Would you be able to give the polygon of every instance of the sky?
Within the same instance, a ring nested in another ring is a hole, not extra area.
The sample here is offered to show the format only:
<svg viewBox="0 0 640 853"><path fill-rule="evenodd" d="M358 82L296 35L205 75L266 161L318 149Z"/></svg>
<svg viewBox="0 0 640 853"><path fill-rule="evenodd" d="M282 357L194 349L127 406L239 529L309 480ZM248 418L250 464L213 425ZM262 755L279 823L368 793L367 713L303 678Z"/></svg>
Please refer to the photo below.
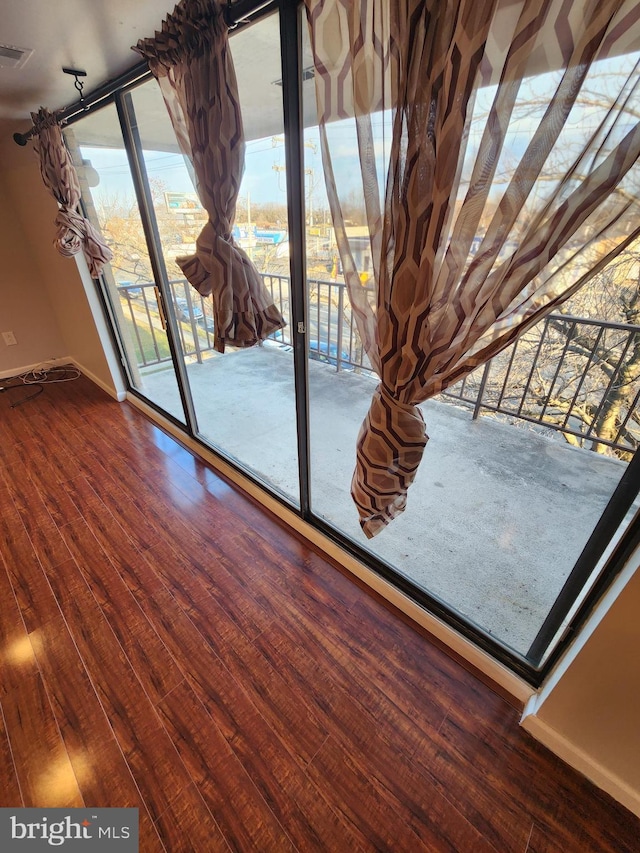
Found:
<svg viewBox="0 0 640 853"><path fill-rule="evenodd" d="M286 204L286 188L284 138L279 136L249 141L246 146L245 170L240 195L241 199L249 194L252 204L268 202ZM498 175L512 173L513 165L520 160L546 107L549 92L554 90L560 79L560 72L552 72L524 80L521 94L525 95L525 107L513 116ZM100 185L93 192L98 201L103 193L108 196L135 197L125 151L83 147L83 156L91 161L101 177ZM334 153L335 177L340 189L347 192L357 184L359 173L358 149L352 120L330 124L329 131ZM192 193L194 189L181 155L149 150L146 155L146 166L150 179L159 178L167 191ZM328 206L324 185L318 128L306 128L305 133L305 178L308 196L310 184L314 185L313 206L317 210ZM559 152L569 151L577 140L583 139L588 126L595 126L603 112L592 106L576 105L563 131L558 148ZM639 57L635 55L621 59L608 60L593 68L594 74L588 83L591 103L601 98L605 100L613 65L623 62L628 72ZM477 91L475 102L475 113L484 118L471 131L468 144L468 163L477 150L487 113L495 95L495 87L486 87ZM390 117L388 113L373 116L377 152L382 173L385 147L388 143ZM637 95L634 99L637 118L640 108ZM622 121L617 134L626 130ZM385 178L380 174L382 189ZM613 85L619 85L619 76Z"/></svg>
<svg viewBox="0 0 640 853"><path fill-rule="evenodd" d="M246 145L245 168L240 194L244 198L249 191L252 203L273 202L286 204L286 174L279 170L285 163L284 147L281 141L276 144L269 138L250 141ZM83 158L88 159L100 175L100 185L92 191L97 201L102 194L133 198L134 194L127 157L124 149L105 149L82 146ZM149 179L158 178L164 183L166 191L177 192L195 192L181 155L157 151L148 151L144 157ZM322 168L319 146L315 152L310 148L305 148L305 168L313 169L313 181L316 186L314 194L314 206L328 206L321 178Z"/></svg>

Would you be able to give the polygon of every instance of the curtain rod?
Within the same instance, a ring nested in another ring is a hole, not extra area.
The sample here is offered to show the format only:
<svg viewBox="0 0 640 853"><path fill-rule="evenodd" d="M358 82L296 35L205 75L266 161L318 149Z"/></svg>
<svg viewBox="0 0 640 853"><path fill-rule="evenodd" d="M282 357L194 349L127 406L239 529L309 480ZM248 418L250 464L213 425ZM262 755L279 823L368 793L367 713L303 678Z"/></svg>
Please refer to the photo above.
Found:
<svg viewBox="0 0 640 853"><path fill-rule="evenodd" d="M59 119L61 123L70 124L89 112L100 103L124 87L143 81L151 76L147 63L142 61L121 75L103 84L84 97L83 102L76 101L59 111ZM223 10L224 21L231 30L251 16L269 6L274 4L274 0L239 0L232 2L228 1ZM13 133L13 139L19 146L26 146L28 141L36 134L35 128L31 127L26 133Z"/></svg>

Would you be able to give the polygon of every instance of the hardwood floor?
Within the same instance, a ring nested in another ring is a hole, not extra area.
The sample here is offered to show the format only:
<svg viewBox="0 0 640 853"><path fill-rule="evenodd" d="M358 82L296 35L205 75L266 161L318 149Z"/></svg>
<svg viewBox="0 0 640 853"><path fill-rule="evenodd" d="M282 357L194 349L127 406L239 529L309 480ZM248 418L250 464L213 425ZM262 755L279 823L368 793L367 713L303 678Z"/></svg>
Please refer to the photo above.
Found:
<svg viewBox="0 0 640 853"><path fill-rule="evenodd" d="M117 404L84 378L75 382L48 386L38 398L10 410L19 393L0 395L0 806L138 806L142 851L346 851L486 853L620 853L640 850L640 821L546 751L518 727L515 709L127 404Z"/></svg>

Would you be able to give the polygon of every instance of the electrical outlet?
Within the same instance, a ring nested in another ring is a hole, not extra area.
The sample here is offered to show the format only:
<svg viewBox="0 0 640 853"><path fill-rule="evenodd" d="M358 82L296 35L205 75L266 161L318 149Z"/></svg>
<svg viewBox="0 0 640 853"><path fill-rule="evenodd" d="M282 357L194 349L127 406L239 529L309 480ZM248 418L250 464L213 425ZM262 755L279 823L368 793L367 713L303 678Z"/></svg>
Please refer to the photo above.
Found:
<svg viewBox="0 0 640 853"><path fill-rule="evenodd" d="M9 346L13 345L17 345L17 341L15 336L12 331L2 332L2 336L4 340L5 345Z"/></svg>

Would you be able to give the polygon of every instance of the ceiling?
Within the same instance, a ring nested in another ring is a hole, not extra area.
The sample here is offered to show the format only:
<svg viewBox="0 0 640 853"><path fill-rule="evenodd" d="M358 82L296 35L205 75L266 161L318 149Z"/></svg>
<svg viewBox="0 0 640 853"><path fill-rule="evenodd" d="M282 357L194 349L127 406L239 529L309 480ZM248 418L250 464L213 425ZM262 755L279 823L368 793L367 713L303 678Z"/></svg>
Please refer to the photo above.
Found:
<svg viewBox="0 0 640 853"><path fill-rule="evenodd" d="M0 133L9 137L16 131L24 132L30 128L30 113L43 105L54 110L78 101L73 77L62 72L63 66L85 70L85 94L141 63L139 55L131 49L138 39L152 36L175 5L174 0L63 0L3 0L0 28L0 44L34 50L22 68L0 67ZM276 16L248 28L239 28L231 42L243 110L246 139L282 133L282 96L278 24ZM160 98L151 97L147 115L156 111L158 147L175 146L175 137L162 129L166 124L166 114ZM499 44L501 32L508 33L507 19L518 13L519 0L498 0L503 24L495 28L496 45L487 47L500 54L506 47ZM557 42L556 37L542 40L539 60L531 56L530 69L555 67L551 49ZM316 122L314 99L303 96L305 125ZM638 49L638 35L633 30L628 34L629 44L617 45L620 50ZM117 144L97 122L94 130L104 145ZM313 79L304 82L304 92L313 92ZM575 0L572 13L579 14L582 0ZM638 0L626 0L625 8L636 6ZM311 56L303 57L303 68L312 63Z"/></svg>
<svg viewBox="0 0 640 853"><path fill-rule="evenodd" d="M140 56L130 48L140 38L152 36L174 4L169 0L145 0L141 2L126 0L61 0L46 2L39 0L3 2L0 32L0 44L32 49L33 53L22 68L0 67L0 118L17 120L20 130L28 129L30 113L43 105L53 109L61 108L78 100L73 77L62 72L63 66L86 70L85 92L91 91L103 83L118 76L140 62Z"/></svg>
<svg viewBox="0 0 640 853"><path fill-rule="evenodd" d="M146 0L138 3L128 0L64 0L48 3L37 0L4 3L0 34L0 44L34 50L22 68L0 67L0 133L10 136L16 131L25 132L31 126L30 113L42 106L58 110L79 100L73 77L62 72L63 66L85 70L88 75L83 79L85 95L141 63L141 57L130 48L141 38L152 36L175 5L171 0ZM231 41L247 140L282 133L282 94L278 18L272 15L253 26L238 28ZM164 150L176 150L176 142L167 120L167 112L155 85L138 91L136 110L144 108L145 120L154 147ZM122 141L105 111L97 110L91 122L82 122L84 143L120 148ZM305 97L305 124L315 121L315 100ZM314 83L311 79L304 85L312 91Z"/></svg>

